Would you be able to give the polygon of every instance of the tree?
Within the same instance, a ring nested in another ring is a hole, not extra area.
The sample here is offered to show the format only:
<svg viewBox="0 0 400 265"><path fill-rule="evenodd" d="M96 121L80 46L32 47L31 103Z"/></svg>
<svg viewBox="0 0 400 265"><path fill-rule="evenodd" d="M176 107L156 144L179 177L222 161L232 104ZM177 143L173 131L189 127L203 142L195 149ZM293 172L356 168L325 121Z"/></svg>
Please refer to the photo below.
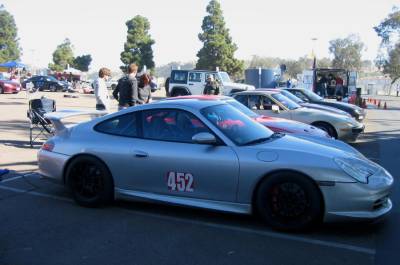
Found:
<svg viewBox="0 0 400 265"><path fill-rule="evenodd" d="M378 26L374 27L374 29L376 32L378 36L382 38L381 44L384 45L390 45L393 39L393 37L395 37L399 38L400 34L400 10L397 9L399 8L394 8L392 13L389 14L387 18L382 21Z"/></svg>
<svg viewBox="0 0 400 265"><path fill-rule="evenodd" d="M349 35L347 38L341 39L340 38L332 40L330 42L329 52L335 56L332 62L332 66L336 68L341 68L353 70L359 70L362 65L361 57L361 53L364 47L363 43L357 35Z"/></svg>
<svg viewBox="0 0 400 265"><path fill-rule="evenodd" d="M53 63L49 63L49 68L54 71L61 71L65 70L70 64L72 66L74 62L74 57L72 48L72 44L68 38L64 40L62 44L58 45L56 49L53 53Z"/></svg>
<svg viewBox="0 0 400 265"><path fill-rule="evenodd" d="M87 72L89 70L89 66L92 60L92 59L91 55L87 54L89 55L84 55L78 56L74 59L73 64L73 66L77 69L81 71Z"/></svg>
<svg viewBox="0 0 400 265"><path fill-rule="evenodd" d="M15 21L13 17L10 13L5 10L3 4L0 7L0 62L4 62L12 60L17 60L20 58L20 54L21 50L18 43L17 33L17 29Z"/></svg>
<svg viewBox="0 0 400 265"><path fill-rule="evenodd" d="M163 77L165 78L170 77L171 71L173 69L179 69L177 68L184 70L191 70L195 68L195 62L171 62L167 64L159 66L155 68L155 75L159 77Z"/></svg>
<svg viewBox="0 0 400 265"><path fill-rule="evenodd" d="M383 64L383 73L388 74L390 76L392 80L392 84L396 82L400 77L400 42L398 42L393 49L390 50L388 58Z"/></svg>
<svg viewBox="0 0 400 265"><path fill-rule="evenodd" d="M381 48L375 60L376 66L380 69L384 71L382 73L389 74L391 78L393 83L400 78L400 10L394 8L392 13L389 14L378 26L374 27L374 29L378 35L378 36L382 38L381 43ZM386 53L382 52L382 48L386 48Z"/></svg>
<svg viewBox="0 0 400 265"><path fill-rule="evenodd" d="M203 32L198 35L199 40L203 42L203 46L197 53L198 60L196 65L196 69L215 70L218 66L220 70L226 71L233 76L240 76L243 72L244 62L234 58L234 53L237 49L237 47L233 42L229 34L229 29L226 29L223 15L219 1L211 0L206 9L209 15L205 16L202 23L202 28Z"/></svg>
<svg viewBox="0 0 400 265"><path fill-rule="evenodd" d="M324 57L320 59L317 58L317 67L320 68L328 68L332 66L332 60L331 60L328 58Z"/></svg>
<svg viewBox="0 0 400 265"><path fill-rule="evenodd" d="M139 67L140 72L145 64L147 68L152 70L155 66L153 59L153 53L152 46L155 42L151 37L149 33L150 23L147 18L137 15L132 19L127 21L126 25L128 29L127 34L127 40L124 45L124 51L120 55L121 60L124 65L120 67L123 70L125 70L127 66L132 63L136 63Z"/></svg>

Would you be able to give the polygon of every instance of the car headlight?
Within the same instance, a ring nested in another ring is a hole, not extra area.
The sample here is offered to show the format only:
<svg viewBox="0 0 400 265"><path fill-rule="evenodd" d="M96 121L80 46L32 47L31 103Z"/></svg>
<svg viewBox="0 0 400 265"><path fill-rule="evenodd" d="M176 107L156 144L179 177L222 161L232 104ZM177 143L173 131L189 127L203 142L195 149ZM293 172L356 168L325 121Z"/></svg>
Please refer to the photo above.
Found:
<svg viewBox="0 0 400 265"><path fill-rule="evenodd" d="M368 177L369 177L377 172L378 168L373 164L375 163L364 161L359 159L347 158L335 158L334 160L337 165L346 173L351 177L353 178L359 182L364 183L368 183Z"/></svg>

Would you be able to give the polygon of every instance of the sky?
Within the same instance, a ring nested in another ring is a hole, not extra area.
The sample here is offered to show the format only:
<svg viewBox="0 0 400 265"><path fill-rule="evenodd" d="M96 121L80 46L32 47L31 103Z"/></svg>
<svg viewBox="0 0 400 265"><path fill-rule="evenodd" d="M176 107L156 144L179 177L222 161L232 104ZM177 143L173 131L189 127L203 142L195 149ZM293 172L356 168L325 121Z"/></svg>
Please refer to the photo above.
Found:
<svg viewBox="0 0 400 265"><path fill-rule="evenodd" d="M93 59L90 70L96 71L102 66L117 70L121 64L120 57L127 34L126 21L137 15L146 16L151 24L150 34L155 41L153 47L155 64L159 66L174 61L186 62L197 60L196 53L203 46L197 37L201 30L201 26L209 0L146 0L142 1L132 0L125 1L121 0L104 1L80 0L0 0L7 10L14 16L18 29L18 35L23 52L22 62L45 68L52 59L52 53L65 38L69 38L74 46L74 55L91 54ZM244 1L220 0L226 24L234 41L238 47L235 56L241 59L249 59L254 55L295 59L310 53L314 45L317 57L329 57L329 40L342 38L354 33L358 34L367 47L363 52L363 59L373 60L376 56L380 41L373 29L377 25L390 13L395 5L399 6L399 2L392 0L274 0L248 0Z"/></svg>

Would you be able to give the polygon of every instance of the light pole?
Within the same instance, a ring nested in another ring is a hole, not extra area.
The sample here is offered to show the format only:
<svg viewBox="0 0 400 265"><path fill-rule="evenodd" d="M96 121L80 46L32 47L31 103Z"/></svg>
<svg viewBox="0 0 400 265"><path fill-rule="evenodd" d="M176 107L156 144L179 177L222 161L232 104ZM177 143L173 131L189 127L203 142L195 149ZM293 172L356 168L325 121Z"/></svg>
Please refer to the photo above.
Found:
<svg viewBox="0 0 400 265"><path fill-rule="evenodd" d="M312 47L313 67L314 69L316 66L316 55L315 51L316 45L316 41L319 40L315 37L311 38L311 39L313 43Z"/></svg>

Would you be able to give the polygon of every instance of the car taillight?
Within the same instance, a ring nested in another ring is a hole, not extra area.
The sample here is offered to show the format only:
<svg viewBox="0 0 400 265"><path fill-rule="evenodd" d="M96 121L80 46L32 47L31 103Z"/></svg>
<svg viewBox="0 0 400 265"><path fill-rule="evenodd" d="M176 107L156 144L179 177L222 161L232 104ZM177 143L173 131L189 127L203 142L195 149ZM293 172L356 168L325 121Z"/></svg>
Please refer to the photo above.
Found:
<svg viewBox="0 0 400 265"><path fill-rule="evenodd" d="M49 141L45 142L42 146L41 149L44 150L51 152L54 149L55 145L53 141Z"/></svg>

